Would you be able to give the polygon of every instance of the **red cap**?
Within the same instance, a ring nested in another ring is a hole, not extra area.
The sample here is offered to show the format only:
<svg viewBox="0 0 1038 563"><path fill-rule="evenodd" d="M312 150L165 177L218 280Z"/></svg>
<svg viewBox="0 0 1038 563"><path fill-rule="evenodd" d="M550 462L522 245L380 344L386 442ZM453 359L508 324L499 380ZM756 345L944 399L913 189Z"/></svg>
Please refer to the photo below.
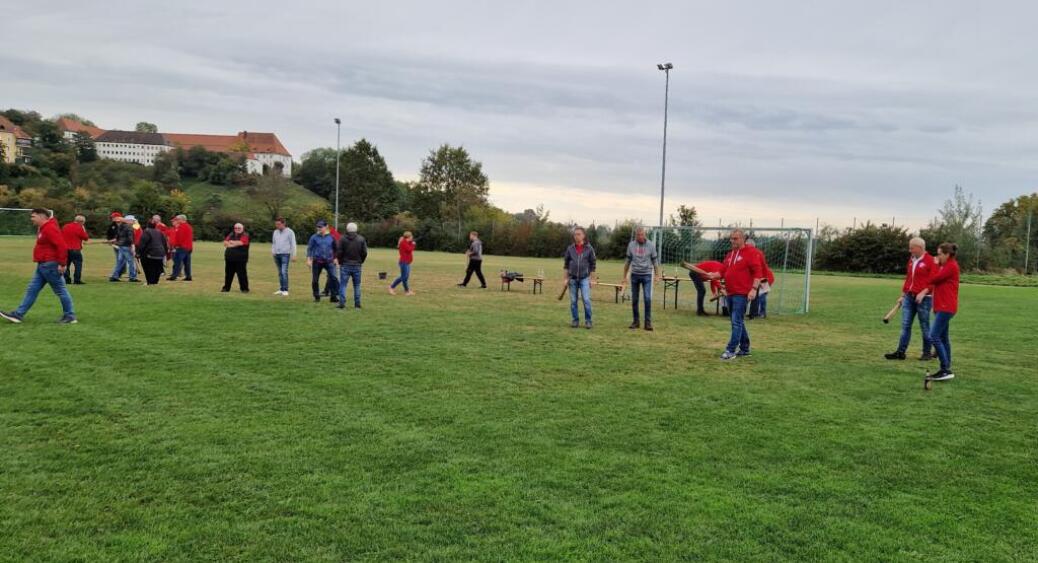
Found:
<svg viewBox="0 0 1038 563"><path fill-rule="evenodd" d="M111 213L110 218L122 217L122 215L120 212L116 211Z"/></svg>

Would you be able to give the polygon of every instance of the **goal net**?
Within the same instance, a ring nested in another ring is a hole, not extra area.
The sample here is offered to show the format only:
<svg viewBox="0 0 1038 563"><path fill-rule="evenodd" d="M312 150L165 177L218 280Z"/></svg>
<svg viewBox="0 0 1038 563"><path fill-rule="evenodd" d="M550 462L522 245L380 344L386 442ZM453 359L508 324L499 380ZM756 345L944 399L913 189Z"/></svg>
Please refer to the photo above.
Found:
<svg viewBox="0 0 1038 563"><path fill-rule="evenodd" d="M0 208L0 236L9 235L36 235L36 230L30 221L30 209L10 208Z"/></svg>
<svg viewBox="0 0 1038 563"><path fill-rule="evenodd" d="M775 283L771 288L768 299L768 314L794 313L800 314L809 312L813 241L812 230L803 228L743 228L748 240L752 240L758 249L762 251L775 278ZM732 227L646 227L647 237L656 243L664 276L689 279L689 271L680 265L684 260L693 264L709 260L722 261L731 248L729 237ZM678 296L678 308L695 308L696 293L691 284L681 284ZM673 304L673 296L669 296L668 306Z"/></svg>

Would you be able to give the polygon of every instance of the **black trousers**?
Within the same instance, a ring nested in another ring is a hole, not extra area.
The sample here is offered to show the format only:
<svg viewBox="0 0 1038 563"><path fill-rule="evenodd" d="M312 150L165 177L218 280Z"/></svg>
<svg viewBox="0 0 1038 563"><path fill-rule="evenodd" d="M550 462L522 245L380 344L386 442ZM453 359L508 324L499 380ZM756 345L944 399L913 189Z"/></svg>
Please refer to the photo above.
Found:
<svg viewBox="0 0 1038 563"><path fill-rule="evenodd" d="M149 285L153 285L158 283L163 273L164 267L164 260L160 258L150 258L146 257L141 259L141 265L145 275L146 283Z"/></svg>
<svg viewBox="0 0 1038 563"><path fill-rule="evenodd" d="M697 293L697 313L705 313L704 302L707 290L704 282L700 275L694 272L690 272L689 274Z"/></svg>
<svg viewBox="0 0 1038 563"><path fill-rule="evenodd" d="M78 250L68 250L67 265L64 276L66 284L75 282L76 284L81 283L81 279L83 263L83 258L82 251ZM75 271L73 276L72 270L75 266Z"/></svg>
<svg viewBox="0 0 1038 563"><path fill-rule="evenodd" d="M466 270L466 275L461 285L467 285L469 282L473 274L475 274L481 283L481 286L485 288L487 284L481 269L482 267L482 260L470 259Z"/></svg>
<svg viewBox="0 0 1038 563"><path fill-rule="evenodd" d="M248 292L249 288L247 270L247 262L243 261L225 261L225 281L223 289L226 291L230 290L234 277L237 276L240 289L244 292Z"/></svg>

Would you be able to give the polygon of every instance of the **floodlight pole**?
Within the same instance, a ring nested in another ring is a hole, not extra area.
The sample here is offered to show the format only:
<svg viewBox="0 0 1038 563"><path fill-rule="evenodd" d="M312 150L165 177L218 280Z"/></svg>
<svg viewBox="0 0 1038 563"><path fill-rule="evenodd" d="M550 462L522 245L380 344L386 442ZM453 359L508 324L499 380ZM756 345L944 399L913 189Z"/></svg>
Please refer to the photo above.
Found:
<svg viewBox="0 0 1038 563"><path fill-rule="evenodd" d="M1029 259L1029 254L1031 243L1031 234L1032 218L1034 213L1033 210L1029 210L1028 216L1027 227L1027 234L1025 240L1025 256L1024 269L1023 271L1024 275L1028 275Z"/></svg>
<svg viewBox="0 0 1038 563"><path fill-rule="evenodd" d="M661 188L661 193L658 225L662 228L664 225L664 208L665 186L666 163L667 133L669 105L669 72L673 67L672 63L667 63L657 64L658 69L665 72L665 104L662 155Z"/></svg>
<svg viewBox="0 0 1038 563"><path fill-rule="evenodd" d="M340 147L341 139L341 120L338 118L333 118L337 128L336 161L335 197L335 202L334 225L337 232L339 229L339 202L340 180L340 169L341 151Z"/></svg>

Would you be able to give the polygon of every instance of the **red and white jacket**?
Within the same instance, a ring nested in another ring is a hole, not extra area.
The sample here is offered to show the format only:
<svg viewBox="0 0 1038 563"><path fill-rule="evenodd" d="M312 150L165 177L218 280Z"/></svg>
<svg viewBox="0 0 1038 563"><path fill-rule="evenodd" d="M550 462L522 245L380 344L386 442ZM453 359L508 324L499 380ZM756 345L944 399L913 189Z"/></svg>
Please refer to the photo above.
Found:
<svg viewBox="0 0 1038 563"><path fill-rule="evenodd" d="M937 269L937 265L933 257L928 253L924 253L917 262L911 256L907 262L906 275L902 290L905 293L917 294L931 285L930 279L936 274Z"/></svg>
<svg viewBox="0 0 1038 563"><path fill-rule="evenodd" d="M930 281L933 287L933 308L935 312L944 312L953 314L957 312L959 283L960 279L960 268L955 258L949 258L945 264L933 275Z"/></svg>
<svg viewBox="0 0 1038 563"><path fill-rule="evenodd" d="M45 222L38 230L37 240L33 250L33 259L35 263L56 262L61 266L67 265L67 246L63 235L56 219L52 217Z"/></svg>
<svg viewBox="0 0 1038 563"><path fill-rule="evenodd" d="M728 295L748 295L753 288L755 280L763 278L764 272L761 257L761 253L754 248L744 247L740 249L733 249L727 254L723 262L722 276L725 281L725 287Z"/></svg>

